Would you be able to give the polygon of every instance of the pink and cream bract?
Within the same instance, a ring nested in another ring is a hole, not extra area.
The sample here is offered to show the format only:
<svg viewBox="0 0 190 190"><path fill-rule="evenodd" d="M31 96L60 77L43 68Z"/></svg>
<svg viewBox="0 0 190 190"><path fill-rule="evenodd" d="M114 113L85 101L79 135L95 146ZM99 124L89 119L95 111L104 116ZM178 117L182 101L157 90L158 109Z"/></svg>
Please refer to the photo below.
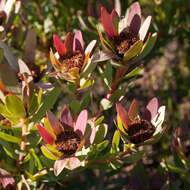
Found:
<svg viewBox="0 0 190 190"><path fill-rule="evenodd" d="M55 175L59 175L60 172L65 168L72 170L76 168L81 166L81 162L79 158L74 155L85 145L89 146L93 143L95 136L96 132L95 128L90 131L86 132L88 119L88 114L87 110L82 110L77 117L76 121L73 121L73 119L69 109L66 106L61 112L59 121L51 111L47 111L47 118L44 118L44 127L38 124L37 127L40 135L47 144L42 146L41 149L45 156L51 159L56 160L54 166L54 171Z"/></svg>
<svg viewBox="0 0 190 190"><path fill-rule="evenodd" d="M123 138L126 143L130 142L134 144L142 144L156 141L160 138L165 130L162 126L164 120L165 112L165 106L158 107L158 102L157 98L153 98L148 104L146 107L145 111L143 112L142 117L139 114L139 106L138 101L134 99L132 102L128 112L124 109L124 108L120 103L116 105L116 108L118 116L118 120L117 127L120 134ZM123 126L119 125L119 121L121 121L122 125Z"/></svg>
<svg viewBox="0 0 190 190"><path fill-rule="evenodd" d="M65 40L62 42L58 35L54 34L53 36L54 46L57 51L58 55L59 55L57 59L52 50L50 50L50 57L51 63L57 73L56 76L63 78L66 80L73 82L79 81L80 77L80 75L85 69L89 60L90 54L94 47L96 43L96 40L91 41L88 46L84 50L84 43L81 31L79 29L77 32L76 30L74 37L72 37L71 32L67 33Z"/></svg>
<svg viewBox="0 0 190 190"><path fill-rule="evenodd" d="M120 60L127 61L131 60L138 56L138 59L146 56L150 51L153 47L157 37L157 33L152 34L152 36L150 32L145 42L144 41L148 31L151 21L152 17L148 16L142 24L141 12L140 3L136 2L132 4L125 17L121 19L120 18L115 10L113 10L110 15L104 7L101 8L101 22L103 26L107 39L104 39L99 29L98 30L101 41L106 50L110 53L115 55L115 58Z"/></svg>

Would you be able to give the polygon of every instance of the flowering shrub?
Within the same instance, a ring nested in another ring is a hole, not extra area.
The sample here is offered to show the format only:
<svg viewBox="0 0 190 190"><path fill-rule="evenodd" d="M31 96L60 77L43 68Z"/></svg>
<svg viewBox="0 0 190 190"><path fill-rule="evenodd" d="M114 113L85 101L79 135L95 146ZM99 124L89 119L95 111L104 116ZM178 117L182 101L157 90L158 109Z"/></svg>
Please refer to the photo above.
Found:
<svg viewBox="0 0 190 190"><path fill-rule="evenodd" d="M158 65L164 65L160 61L156 64L150 59L155 56L157 61L167 43L163 40L174 36L175 23L171 23L171 29L165 26L160 29L158 25L164 25L164 18L169 18L168 12L162 12L166 2L158 1L152 2L156 7L149 10L144 9L152 5L143 1L143 14L142 16L139 2L129 2L92 0L76 1L33 1L19 1L0 0L0 142L0 184L3 189L40 189L59 188L67 185L69 189L92 189L94 185L99 189L170 189L168 183L173 190L177 184L179 188L188 188L190 183L189 172L189 154L188 150L189 142L188 137L184 144L181 126L169 130L179 119L181 115L176 111L178 105L173 104L173 99L180 102L182 98L187 99L189 92L184 86L190 84L185 77L190 73L188 66L185 70L185 75L181 77L182 70L175 70L173 65L163 71ZM171 82L170 74L166 83L158 82L164 77L159 74L175 72L176 82ZM163 178L157 188L151 184L153 175L150 171L154 171L157 178L162 174ZM174 84L181 90L177 97L170 86ZM144 100L150 100L144 110L142 105ZM155 73L149 75L153 67L158 67ZM187 36L189 26L186 22L187 26L183 33ZM143 15L149 15L152 9L155 14L144 18ZM165 47L171 51L176 44ZM159 107L158 100L166 105ZM83 187L82 182L84 178L87 185ZM168 177L170 173L174 174L172 178ZM113 177L119 179L113 182ZM145 65L151 60L152 64ZM157 36L161 36L157 43ZM146 83L144 77L148 77ZM180 7L177 12L182 11ZM156 12L161 14L155 16Z"/></svg>

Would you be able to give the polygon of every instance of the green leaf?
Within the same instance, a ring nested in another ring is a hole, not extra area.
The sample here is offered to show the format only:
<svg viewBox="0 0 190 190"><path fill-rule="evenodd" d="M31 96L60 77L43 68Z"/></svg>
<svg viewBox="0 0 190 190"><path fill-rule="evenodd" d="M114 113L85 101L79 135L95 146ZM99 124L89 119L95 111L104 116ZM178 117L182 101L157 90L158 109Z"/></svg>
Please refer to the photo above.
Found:
<svg viewBox="0 0 190 190"><path fill-rule="evenodd" d="M173 171L174 172L184 174L187 172L185 169L171 165L170 163L167 163L167 167Z"/></svg>
<svg viewBox="0 0 190 190"><path fill-rule="evenodd" d="M38 108L38 104L39 106L38 101L39 96L36 95L38 94L33 94L32 98L31 99L28 111L30 115L31 114L34 113Z"/></svg>
<svg viewBox="0 0 190 190"><path fill-rule="evenodd" d="M117 125L120 130L126 135L128 134L126 133L120 118L118 113L117 118Z"/></svg>
<svg viewBox="0 0 190 190"><path fill-rule="evenodd" d="M17 96L10 94L6 96L5 100L5 104L8 111L14 116L20 118L24 118L26 117L26 113L25 108L22 102Z"/></svg>
<svg viewBox="0 0 190 190"><path fill-rule="evenodd" d="M54 154L49 151L43 146L42 145L41 150L45 157L47 157L49 159L53 160L57 160L58 159Z"/></svg>
<svg viewBox="0 0 190 190"><path fill-rule="evenodd" d="M115 153L119 151L120 136L119 132L117 131L119 130L116 130L113 137L112 142L112 147L110 151L111 153Z"/></svg>
<svg viewBox="0 0 190 190"><path fill-rule="evenodd" d="M36 112L32 119L33 122L35 122L41 119L46 113L46 111L52 108L56 101L59 96L59 95L61 92L62 91L58 88L54 88L54 89L46 94L42 99L42 100L41 104L39 108Z"/></svg>
<svg viewBox="0 0 190 190"><path fill-rule="evenodd" d="M153 48L157 39L157 33L153 33L155 34L152 34L150 38L149 37L148 41L145 42L147 43L145 43L139 56L134 59L135 62L139 61L149 54L150 52Z"/></svg>
<svg viewBox="0 0 190 190"><path fill-rule="evenodd" d="M81 104L81 110L86 109L89 105L91 97L90 98L90 93L88 93L88 94L84 99Z"/></svg>
<svg viewBox="0 0 190 190"><path fill-rule="evenodd" d="M43 167L40 160L36 154L34 150L35 149L30 149L30 152L34 159L37 165L38 170L42 170L43 168Z"/></svg>
<svg viewBox="0 0 190 190"><path fill-rule="evenodd" d="M10 112L9 113L5 105L1 104L0 105L0 114L2 115L14 124L18 124L20 121L16 118L15 118L14 114L13 116Z"/></svg>
<svg viewBox="0 0 190 190"><path fill-rule="evenodd" d="M80 76L82 77L80 78L84 77L84 78L88 77L89 73L90 75L96 67L97 63L96 62L92 62L90 58L89 58L88 62L82 71Z"/></svg>
<svg viewBox="0 0 190 190"><path fill-rule="evenodd" d="M42 101L43 91L41 88L38 93L38 97L37 100L39 107Z"/></svg>
<svg viewBox="0 0 190 190"><path fill-rule="evenodd" d="M140 151L129 156L122 158L122 160L123 160L128 163L130 163L128 164L134 163L141 159L144 154L144 150L143 150L141 151Z"/></svg>
<svg viewBox="0 0 190 190"><path fill-rule="evenodd" d="M94 145L95 150L100 152L101 151L103 150L108 146L109 142L108 140L104 140L104 141L100 143L95 146Z"/></svg>
<svg viewBox="0 0 190 190"><path fill-rule="evenodd" d="M138 67L136 68L124 76L124 79L129 79L133 77L134 77L139 74L139 73L142 69L142 67Z"/></svg>
<svg viewBox="0 0 190 190"><path fill-rule="evenodd" d="M23 161L23 163L25 163L29 161L31 157L31 154L28 153L24 158Z"/></svg>
<svg viewBox="0 0 190 190"><path fill-rule="evenodd" d="M80 110L80 102L76 100L73 100L70 104L70 108L73 113L78 113Z"/></svg>
<svg viewBox="0 0 190 190"><path fill-rule="evenodd" d="M96 120L94 124L96 126L97 126L102 123L103 119L104 121L104 116L102 116Z"/></svg>
<svg viewBox="0 0 190 190"><path fill-rule="evenodd" d="M93 85L94 84L94 80L90 79L87 79L87 80L83 78L81 79L80 80L80 86L81 86L78 90L86 89L87 88Z"/></svg>
<svg viewBox="0 0 190 190"><path fill-rule="evenodd" d="M0 133L0 138L2 138L4 140L9 142L16 143L20 144L21 140L21 139L8 134L1 132Z"/></svg>
<svg viewBox="0 0 190 190"><path fill-rule="evenodd" d="M143 46L143 42L140 40L141 41L137 41L124 55L124 59L123 57L124 61L127 61L139 54Z"/></svg>
<svg viewBox="0 0 190 190"><path fill-rule="evenodd" d="M108 61L106 65L105 75L106 79L107 79L109 88L111 88L112 82L112 67L110 63Z"/></svg>
<svg viewBox="0 0 190 190"><path fill-rule="evenodd" d="M25 172L28 177L29 178L33 181L35 181L35 179L31 173L27 171L25 171Z"/></svg>
<svg viewBox="0 0 190 190"><path fill-rule="evenodd" d="M113 106L112 103L112 102L105 98L103 98L100 103L100 105L103 110L107 110Z"/></svg>
<svg viewBox="0 0 190 190"><path fill-rule="evenodd" d="M6 153L7 153L7 155L13 159L17 159L17 156L12 145L12 144L9 143L1 139L0 140L0 144L3 148Z"/></svg>
<svg viewBox="0 0 190 190"><path fill-rule="evenodd" d="M106 124L103 124L96 126L96 135L94 140L94 144L97 144L103 141L107 133L108 127Z"/></svg>
<svg viewBox="0 0 190 190"><path fill-rule="evenodd" d="M29 172L32 173L33 173L36 167L35 165L35 161L33 157L31 156L30 160L29 161Z"/></svg>
<svg viewBox="0 0 190 190"><path fill-rule="evenodd" d="M121 162L116 160L117 161L113 161L109 163L112 169L115 170L119 170L117 169L121 168L122 164Z"/></svg>
<svg viewBox="0 0 190 190"><path fill-rule="evenodd" d="M73 93L75 93L76 89L76 84L72 82L67 82L67 86L69 90Z"/></svg>
<svg viewBox="0 0 190 190"><path fill-rule="evenodd" d="M121 90L120 89L116 90L112 95L110 99L112 101L110 102L115 102L116 101L122 96L126 94L126 89L122 90L124 89Z"/></svg>

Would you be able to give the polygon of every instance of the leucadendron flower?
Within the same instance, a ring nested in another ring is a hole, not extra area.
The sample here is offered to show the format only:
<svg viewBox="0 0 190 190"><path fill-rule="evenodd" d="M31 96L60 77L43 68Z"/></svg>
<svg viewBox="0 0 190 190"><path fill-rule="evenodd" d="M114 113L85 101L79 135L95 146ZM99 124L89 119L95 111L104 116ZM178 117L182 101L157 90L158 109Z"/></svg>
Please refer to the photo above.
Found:
<svg viewBox="0 0 190 190"><path fill-rule="evenodd" d="M95 128L87 131L88 114L87 110L82 110L75 121L73 121L72 116L69 109L66 106L61 112L59 121L51 111L47 111L47 118L44 119L44 127L38 124L37 127L40 135L47 144L42 146L41 149L44 155L50 159L55 160L54 168L54 172L56 176L60 174L63 169L66 168L72 170L82 165L82 161L76 155L77 152L81 150L85 146L89 146L93 143L95 136L96 132Z"/></svg>
<svg viewBox="0 0 190 190"><path fill-rule="evenodd" d="M53 36L54 46L58 53L58 58L54 55L52 49L50 52L50 56L51 62L56 72L56 76L57 76L71 82L77 82L79 83L80 78L86 74L83 73L87 72L87 67L91 66L90 65L90 54L94 47L96 43L96 40L91 41L88 46L84 50L84 44L82 34L80 30L79 30L75 32L74 39L69 31L67 34L64 42L60 39L58 35L54 34ZM88 72L86 75L89 74Z"/></svg>
<svg viewBox="0 0 190 190"><path fill-rule="evenodd" d="M139 3L135 1L127 12L125 17L121 19L120 18L115 10L113 10L110 15L104 7L101 8L101 22L103 26L106 36L105 40L99 29L98 30L101 41L103 45L109 54L111 54L113 58L119 60L123 63L125 63L133 60L133 62L141 59L147 55L153 47L155 43L157 37L157 33L152 34L152 36L150 32L145 42L144 41L151 23L151 16L148 16L142 24L141 9Z"/></svg>
<svg viewBox="0 0 190 190"><path fill-rule="evenodd" d="M130 107L128 112L126 111L120 103L116 104L117 116L118 118L117 127L120 134L125 143L131 142L132 143L138 145L140 145L152 142L152 143L157 141L162 135L166 128L162 128L163 120L164 122L165 110L165 106L162 106L158 108L158 102L157 98L152 98L154 99L150 100L143 113L140 117L139 110L139 106L138 101L134 99Z"/></svg>

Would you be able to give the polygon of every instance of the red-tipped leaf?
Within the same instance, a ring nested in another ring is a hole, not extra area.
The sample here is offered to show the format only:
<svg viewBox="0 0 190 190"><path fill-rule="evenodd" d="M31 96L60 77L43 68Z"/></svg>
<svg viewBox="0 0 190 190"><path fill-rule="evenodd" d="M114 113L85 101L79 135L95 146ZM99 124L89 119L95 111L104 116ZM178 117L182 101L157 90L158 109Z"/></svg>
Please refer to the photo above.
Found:
<svg viewBox="0 0 190 190"><path fill-rule="evenodd" d="M119 20L119 16L117 12L113 9L111 13L111 19L114 27L117 34L118 36L118 31L119 27L118 27L120 19Z"/></svg>
<svg viewBox="0 0 190 190"><path fill-rule="evenodd" d="M113 39L113 37L117 35L117 33L114 27L114 25L112 21L112 17L111 16L103 6L101 9L101 21L105 32L109 40Z"/></svg>
<svg viewBox="0 0 190 190"><path fill-rule="evenodd" d="M131 123L131 122L128 115L127 111L123 107L121 104L116 104L116 109L120 119L123 125L127 130L128 128L128 127Z"/></svg>
<svg viewBox="0 0 190 190"><path fill-rule="evenodd" d="M46 114L49 122L55 134L58 135L62 132L62 125L61 124L55 116L51 111L47 111Z"/></svg>
<svg viewBox="0 0 190 190"><path fill-rule="evenodd" d="M54 141L55 140L53 135L50 135L52 134L48 132L45 128L38 124L37 125L38 131L40 135L47 144L53 145Z"/></svg>
<svg viewBox="0 0 190 190"><path fill-rule="evenodd" d="M71 54L73 51L73 39L71 33L69 33L71 32L67 33L64 43L66 51L66 54Z"/></svg>
<svg viewBox="0 0 190 190"><path fill-rule="evenodd" d="M130 106L128 114L130 119L133 120L137 118L139 113L139 105L137 100L135 99L134 98Z"/></svg>
<svg viewBox="0 0 190 190"><path fill-rule="evenodd" d="M65 55L66 51L65 45L64 44L61 39L60 39L58 35L54 34L53 36L54 46L59 54L60 55L62 56Z"/></svg>

